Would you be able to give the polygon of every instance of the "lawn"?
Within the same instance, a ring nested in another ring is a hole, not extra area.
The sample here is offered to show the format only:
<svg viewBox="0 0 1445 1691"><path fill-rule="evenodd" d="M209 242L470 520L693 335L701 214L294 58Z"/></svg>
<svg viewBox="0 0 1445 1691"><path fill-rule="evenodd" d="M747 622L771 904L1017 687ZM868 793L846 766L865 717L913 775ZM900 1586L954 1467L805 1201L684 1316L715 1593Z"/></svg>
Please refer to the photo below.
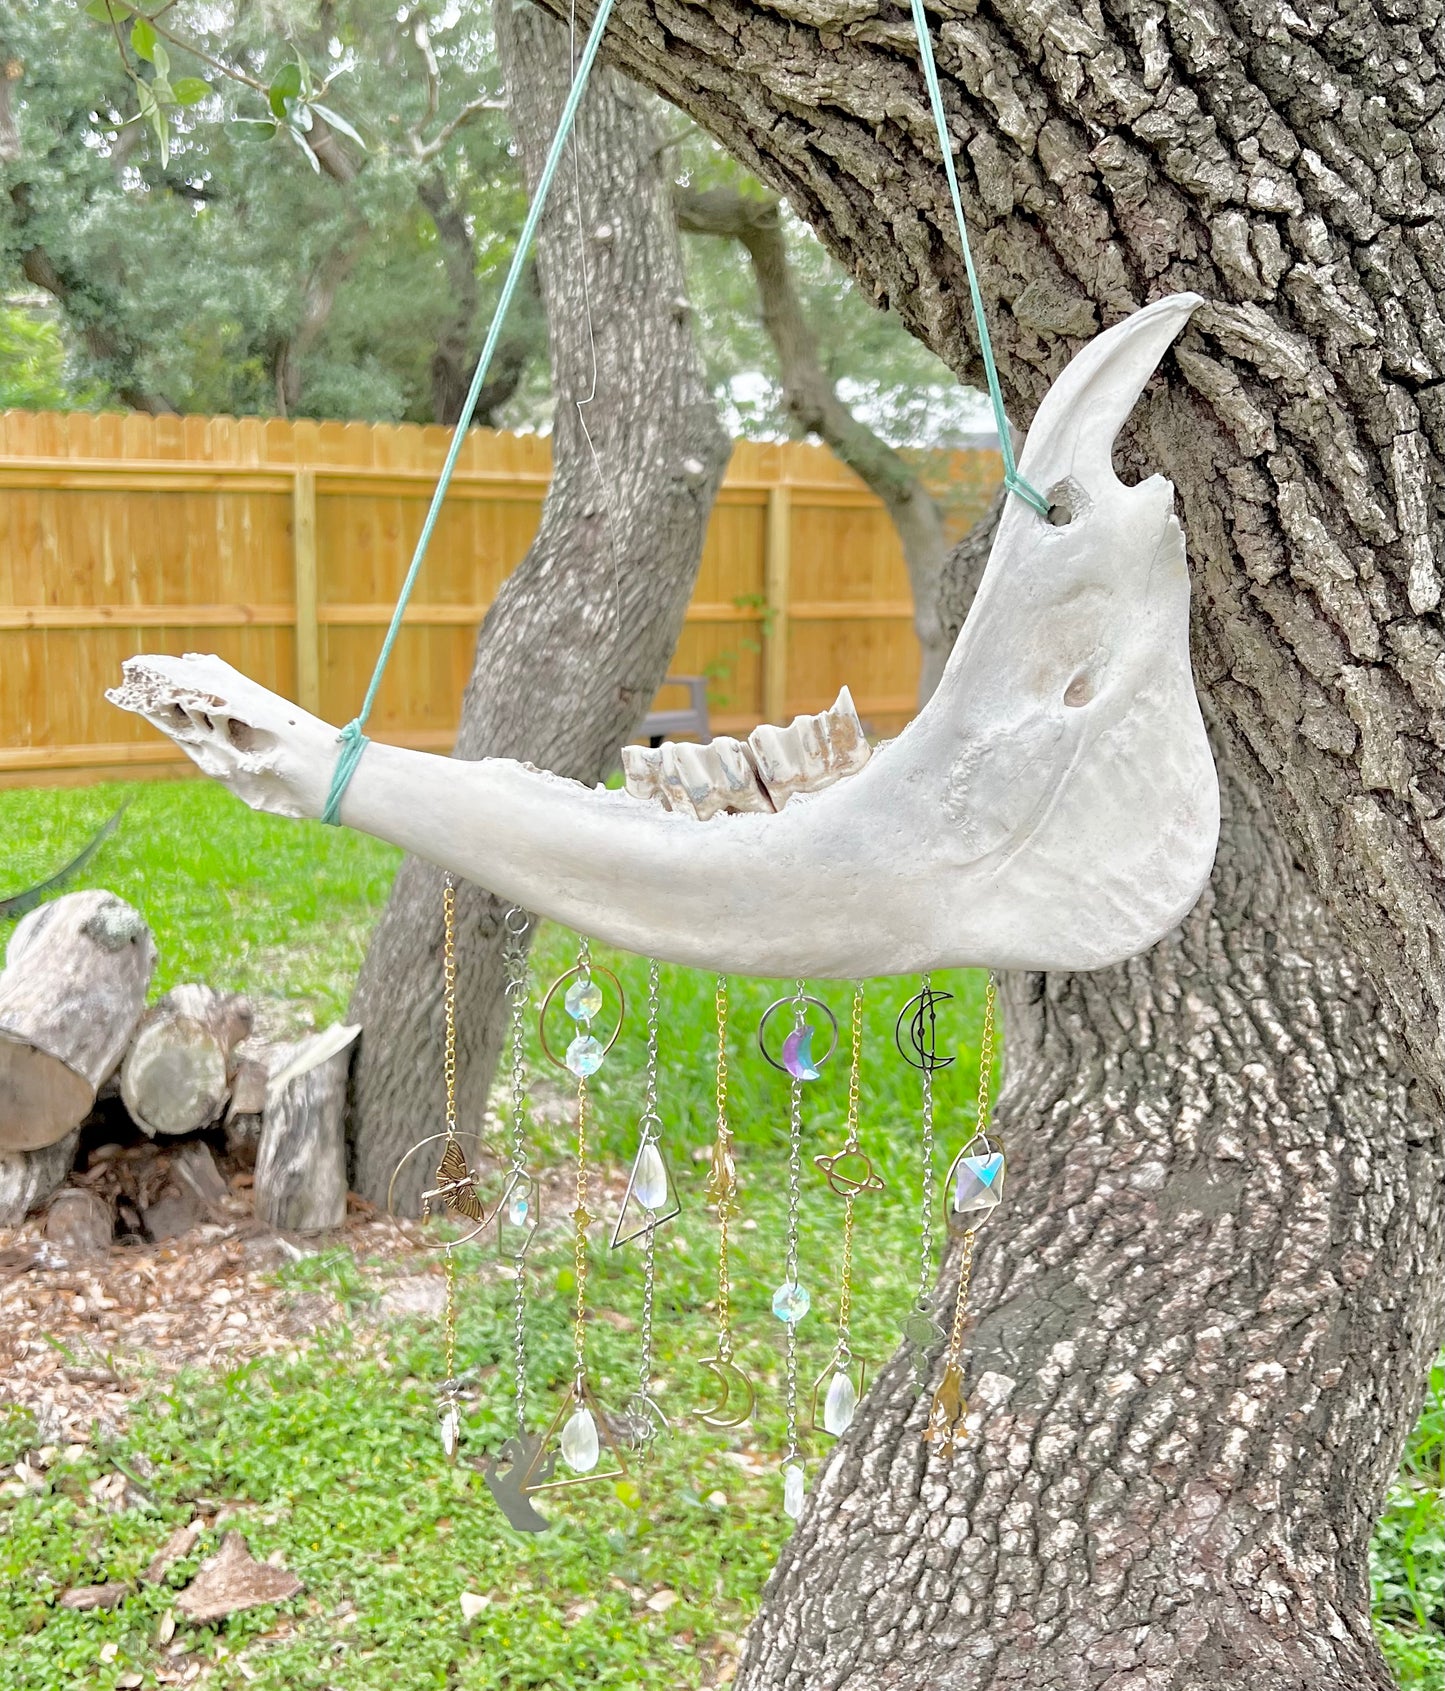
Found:
<svg viewBox="0 0 1445 1691"><path fill-rule="evenodd" d="M444 1371L435 1321L376 1321L374 1284L345 1251L322 1251L281 1272L298 1293L324 1284L348 1312L345 1328L284 1358L153 1385L115 1442L56 1452L41 1476L0 1496L0 1657L15 1691L150 1685L179 1662L210 1686L405 1691L710 1685L721 1682L786 1529L775 1465L782 1446L780 1328L768 1313L783 1229L787 1097L780 1078L743 1054L770 987L734 982L733 1110L745 1186L735 1271L741 1361L759 1384L759 1413L742 1438L696 1432L659 1442L623 1501L607 1487L550 1507L554 1530L532 1539L503 1526L477 1475L441 1459L431 1387ZM287 1002L295 1016L323 1023L339 1014L396 859L388 848L349 833L255 816L209 782L0 792L0 836L6 843L4 894L51 871L128 794L134 798L122 829L87 874L143 908L161 945L156 991L189 977ZM913 984L894 981L869 990L862 1142L890 1183L859 1212L853 1329L858 1350L881 1361L892 1349L911 1294L917 1245L917 1168L895 1152L916 1112L916 1078L891 1053L892 1020ZM1425 1691L1444 1669L1441 1504L1445 1370L1440 1370L1375 1539L1376 1625L1403 1686ZM225 1503L258 1559L276 1553L306 1587L290 1604L236 1614L220 1628L176 1625L175 1592L217 1543L213 1531L158 1584L140 1584L116 1610L75 1613L54 1606L65 1587L136 1579L172 1526L188 1522L198 1499ZM692 1403L703 1386L694 1361L711 1346L715 1231L696 1201L661 1235L657 1364L664 1408ZM687 971L663 970L665 1142L691 1196L701 1185L691 1161L712 1137L711 982ZM474 1442L493 1441L506 1416L510 1296L472 1248L462 1253L460 1360L479 1380L468 1427ZM625 1396L635 1375L640 1295L635 1256L596 1249L592 1258L595 1308L589 1343L606 1398ZM570 1250L559 1237L528 1259L535 1314L529 1381L534 1417L568 1375ZM799 1331L808 1381L828 1352L840 1214L809 1193L801 1251L814 1309ZM940 1113L951 1146L974 1089L982 979L963 974L936 983L957 994L946 1023L957 1064L939 1077ZM620 1164L629 1153L641 1094L641 1040L624 1038L594 1083L601 1156ZM810 1137L843 1122L847 1078L838 1062L808 1095ZM144 1481L132 1507L114 1509L91 1490L117 1463ZM0 1414L0 1465L10 1468L35 1440L26 1416ZM547 928L535 952L538 975L560 972L573 958L570 936ZM533 1125L542 1158L563 1161L568 1130L549 1118ZM611 955L635 1006L644 999L645 964Z"/></svg>

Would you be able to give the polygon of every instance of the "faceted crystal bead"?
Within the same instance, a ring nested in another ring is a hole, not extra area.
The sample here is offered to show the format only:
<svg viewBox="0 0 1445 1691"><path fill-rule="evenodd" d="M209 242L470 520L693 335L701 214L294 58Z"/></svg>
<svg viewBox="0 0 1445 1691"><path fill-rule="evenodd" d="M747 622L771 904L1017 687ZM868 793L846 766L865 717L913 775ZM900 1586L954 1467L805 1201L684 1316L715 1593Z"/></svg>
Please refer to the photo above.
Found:
<svg viewBox="0 0 1445 1691"><path fill-rule="evenodd" d="M778 1286L773 1296L772 1309L776 1318L789 1325L794 1325L808 1313L811 1302L810 1295L806 1288L795 1281L787 1280Z"/></svg>
<svg viewBox="0 0 1445 1691"><path fill-rule="evenodd" d="M507 1220L513 1227L523 1227L526 1223L530 1208L525 1189L519 1188L512 1193L507 1205Z"/></svg>
<svg viewBox="0 0 1445 1691"><path fill-rule="evenodd" d="M576 1473L590 1472L598 1463L600 1451L597 1429L591 1411L584 1406L579 1406L564 1425L560 1443L562 1460Z"/></svg>
<svg viewBox="0 0 1445 1691"><path fill-rule="evenodd" d="M633 1195L641 1206L650 1213L660 1210L667 1204L668 1182L665 1166L656 1145L649 1142L640 1149L636 1163L633 1184Z"/></svg>
<svg viewBox="0 0 1445 1691"><path fill-rule="evenodd" d="M825 1399L823 1421L825 1431L835 1436L841 1436L851 1424L857 1408L857 1394L851 1377L841 1370L834 1374Z"/></svg>
<svg viewBox="0 0 1445 1691"><path fill-rule="evenodd" d="M1005 1160L1002 1152L995 1151L980 1155L966 1155L960 1158L955 1183L952 1209L956 1216L985 1214L998 1206L1001 1200Z"/></svg>
<svg viewBox="0 0 1445 1691"><path fill-rule="evenodd" d="M789 1518L796 1520L801 1516L804 1500L804 1472L801 1463L791 1462L783 1467L784 1485L783 1510Z"/></svg>
<svg viewBox="0 0 1445 1691"><path fill-rule="evenodd" d="M603 1061L604 1049L601 1043L589 1033L581 1032L569 1043L565 1055L565 1065L578 1078L584 1078L597 1072Z"/></svg>
<svg viewBox="0 0 1445 1691"><path fill-rule="evenodd" d="M439 1432L443 1451L449 1459L454 1456L458 1448L460 1433L460 1418L458 1406L453 1403L448 1405L441 1419Z"/></svg>
<svg viewBox="0 0 1445 1691"><path fill-rule="evenodd" d="M588 976L579 976L568 988L564 997L564 1006L568 1015L574 1020L580 1022L589 1021L597 1015L603 1005L603 995L599 986Z"/></svg>

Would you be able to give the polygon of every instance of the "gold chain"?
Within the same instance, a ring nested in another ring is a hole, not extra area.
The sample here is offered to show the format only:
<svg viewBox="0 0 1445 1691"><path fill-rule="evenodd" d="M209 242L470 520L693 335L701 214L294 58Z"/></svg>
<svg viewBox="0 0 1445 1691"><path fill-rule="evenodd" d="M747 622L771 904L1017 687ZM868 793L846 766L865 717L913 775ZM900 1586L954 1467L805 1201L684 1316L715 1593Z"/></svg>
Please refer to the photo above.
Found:
<svg viewBox="0 0 1445 1691"><path fill-rule="evenodd" d="M987 978L984 1021L979 1052L977 1121L976 1132L983 1133L988 1129L993 1059L996 998L996 980L991 972Z"/></svg>
<svg viewBox="0 0 1445 1691"><path fill-rule="evenodd" d="M847 1111L847 1136L845 1148L849 1152L857 1150L857 1133L858 1129L864 993L863 984L855 983L852 1005L851 1032L851 1056Z"/></svg>
<svg viewBox="0 0 1445 1691"><path fill-rule="evenodd" d="M964 1323L971 1278L976 1231L971 1229L963 1234L959 1284L956 1296L954 1312L948 1347L949 1359L956 1359L961 1348Z"/></svg>
<svg viewBox="0 0 1445 1691"><path fill-rule="evenodd" d="M854 1195L850 1192L845 1199L845 1207L838 1326L840 1348L846 1353L848 1347L851 1306L851 1282L852 1248L854 1225Z"/></svg>
<svg viewBox="0 0 1445 1691"><path fill-rule="evenodd" d="M717 1137L714 1156L714 1197L718 1207L720 1229L718 1264L718 1357L724 1361L730 1360L732 1352L730 1306L729 1226L736 1198L736 1181L731 1162L732 1135L728 1118L728 1072L726 1038L728 1001L726 976L719 975L716 982L715 1005L717 1036L716 1083Z"/></svg>
<svg viewBox="0 0 1445 1691"><path fill-rule="evenodd" d="M585 1298L588 1262L586 1247L586 1231L591 1218L586 1206L589 1192L588 1151L587 1138L589 1099L585 1078L579 1078L577 1094L578 1132L574 1221L574 1270L576 1286L574 1329L574 1348L577 1374L580 1381L585 1369Z"/></svg>

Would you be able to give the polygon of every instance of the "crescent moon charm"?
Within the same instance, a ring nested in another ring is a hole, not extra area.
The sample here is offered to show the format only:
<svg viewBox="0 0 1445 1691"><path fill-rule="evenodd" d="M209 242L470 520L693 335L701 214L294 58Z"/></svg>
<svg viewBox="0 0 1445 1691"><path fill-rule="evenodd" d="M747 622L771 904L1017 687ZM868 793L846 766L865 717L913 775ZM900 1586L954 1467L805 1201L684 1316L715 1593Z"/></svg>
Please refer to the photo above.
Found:
<svg viewBox="0 0 1445 1691"><path fill-rule="evenodd" d="M953 1000L954 994L926 987L908 1000L900 1012L895 1024L895 1044L904 1060L917 1070L933 1073L952 1065L956 1060L954 1056L939 1057L937 1049L936 1005Z"/></svg>
<svg viewBox="0 0 1445 1691"><path fill-rule="evenodd" d="M715 1357L701 1363L702 1370L715 1376L722 1392L716 1404L695 1410L697 1416L705 1425L720 1430L740 1426L750 1418L755 1404L755 1389L745 1372L729 1358Z"/></svg>

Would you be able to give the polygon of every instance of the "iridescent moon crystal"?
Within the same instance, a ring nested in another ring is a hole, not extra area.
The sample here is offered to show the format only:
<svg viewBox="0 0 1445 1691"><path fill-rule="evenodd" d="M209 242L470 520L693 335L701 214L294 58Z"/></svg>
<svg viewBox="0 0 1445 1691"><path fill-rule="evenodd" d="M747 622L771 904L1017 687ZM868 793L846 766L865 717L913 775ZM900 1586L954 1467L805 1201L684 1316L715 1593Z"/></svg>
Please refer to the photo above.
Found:
<svg viewBox="0 0 1445 1691"><path fill-rule="evenodd" d="M760 1051L771 1066L795 1079L807 1081L819 1078L820 1071L834 1053L838 1040L837 1019L827 1004L818 997L789 995L778 999L768 1006L759 1021L757 1038ZM779 1056L774 1056L767 1043L770 1026L778 1013L787 1006L796 1021L799 1004L815 1006L829 1022L830 1038L826 1052L814 1058L811 1042L816 1029L806 1021L801 1027L794 1025L785 1037Z"/></svg>

